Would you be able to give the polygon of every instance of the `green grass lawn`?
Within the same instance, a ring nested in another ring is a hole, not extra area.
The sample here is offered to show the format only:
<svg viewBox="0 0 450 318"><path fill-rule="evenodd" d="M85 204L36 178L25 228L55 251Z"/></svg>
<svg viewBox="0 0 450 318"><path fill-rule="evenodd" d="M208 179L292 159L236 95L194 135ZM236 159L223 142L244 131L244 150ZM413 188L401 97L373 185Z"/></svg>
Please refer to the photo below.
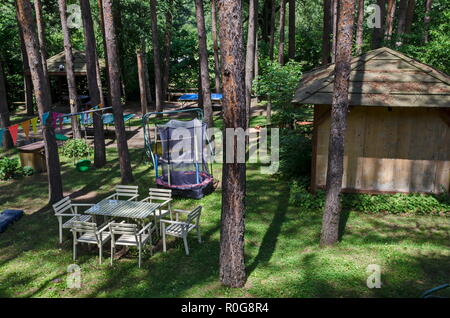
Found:
<svg viewBox="0 0 450 318"><path fill-rule="evenodd" d="M305 211L289 203L290 190L286 182L275 177L260 174L258 165L248 165L248 179L245 248L248 281L244 288L231 289L221 286L218 279L221 199L220 188L200 201L176 200L174 207L188 209L200 204L204 207L201 226L204 243L198 244L193 234L189 241L191 256L185 256L181 240L170 239L167 253L163 254L160 242L153 256L145 255L142 269L138 268L136 251L132 249L127 255L110 266L108 251L103 265L98 265L97 249L80 248L78 263L82 270L82 289L67 289L67 266L73 264L71 234L66 231L64 244L59 247L57 221L51 209L46 205L47 184L45 175L37 175L7 182L0 182L0 210L7 208L24 208L27 215L0 236L0 297L417 297L425 290L449 281L450 265L450 221L448 217L428 216L400 216L376 214L361 214L345 211L343 219L344 229L341 242L333 248L322 248L318 246L321 222L321 210ZM62 169L65 193L84 198L84 202L97 202L108 194L120 180L118 162L114 149L108 149L108 163L106 167L83 174L76 171L71 160L64 158ZM141 162L141 151L132 148L133 170L142 198L155 182L149 166ZM369 290L366 285L368 264L379 264L382 270L382 288ZM221 168L215 165L215 177L220 179Z"/></svg>

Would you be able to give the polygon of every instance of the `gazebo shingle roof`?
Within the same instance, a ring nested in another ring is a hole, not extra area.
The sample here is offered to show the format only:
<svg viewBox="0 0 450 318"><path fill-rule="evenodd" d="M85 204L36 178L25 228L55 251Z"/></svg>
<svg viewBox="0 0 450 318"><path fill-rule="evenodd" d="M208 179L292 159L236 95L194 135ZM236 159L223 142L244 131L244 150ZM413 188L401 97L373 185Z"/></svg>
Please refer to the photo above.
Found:
<svg viewBox="0 0 450 318"><path fill-rule="evenodd" d="M60 71L60 65L65 65L65 55L64 51L58 54L47 59L47 66L49 75L66 75L65 69ZM75 75L86 75L87 70L86 63L86 55L84 51L73 50L74 62L74 69ZM99 59L100 68L105 68L105 63L104 59Z"/></svg>
<svg viewBox="0 0 450 318"><path fill-rule="evenodd" d="M349 91L350 105L357 106L381 106L404 107L450 107L450 76L391 49L384 47L352 59ZM299 87L294 96L293 103L300 104L332 104L332 98L334 83L334 64L328 64L303 75Z"/></svg>

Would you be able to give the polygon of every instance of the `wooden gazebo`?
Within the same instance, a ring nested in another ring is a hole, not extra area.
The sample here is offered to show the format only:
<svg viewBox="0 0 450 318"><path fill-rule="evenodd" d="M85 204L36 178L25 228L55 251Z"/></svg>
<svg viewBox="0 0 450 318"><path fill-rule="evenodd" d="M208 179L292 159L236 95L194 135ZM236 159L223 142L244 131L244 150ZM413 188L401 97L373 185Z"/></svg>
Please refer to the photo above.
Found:
<svg viewBox="0 0 450 318"><path fill-rule="evenodd" d="M345 140L344 174L343 191L369 193L419 192L426 193L438 193L450 190L450 76L389 48L379 48L352 60L352 70L350 78L350 109ZM326 179L330 125L330 114L334 81L334 63L304 74L292 103L314 105L313 156L311 186L312 190L325 187Z"/></svg>
<svg viewBox="0 0 450 318"><path fill-rule="evenodd" d="M63 51L47 59L47 67L49 76L66 76L66 72L65 67L66 67L65 58L65 52ZM74 62L74 70L75 76L87 76L87 64L86 55L84 51L73 50ZM99 64L101 70L105 68L105 59L99 59Z"/></svg>

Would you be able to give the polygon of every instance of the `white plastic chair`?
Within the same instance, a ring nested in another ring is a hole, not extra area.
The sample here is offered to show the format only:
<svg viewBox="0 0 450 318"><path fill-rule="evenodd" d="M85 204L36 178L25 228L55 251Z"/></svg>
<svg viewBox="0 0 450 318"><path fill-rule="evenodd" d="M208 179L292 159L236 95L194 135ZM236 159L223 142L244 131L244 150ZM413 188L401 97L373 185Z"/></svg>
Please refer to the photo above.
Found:
<svg viewBox="0 0 450 318"><path fill-rule="evenodd" d="M159 203L161 207L155 211L155 224L159 224L159 220L166 216L166 215L170 215L170 219L172 219L172 211L171 207L172 195L172 190L168 189L149 188L149 196L140 202ZM167 209L163 209L166 205Z"/></svg>
<svg viewBox="0 0 450 318"><path fill-rule="evenodd" d="M115 193L109 196L104 200L106 200L110 199L111 200L119 200L123 197L127 198L127 201L137 201L138 195L139 197L138 190L138 186L118 185L115 188Z"/></svg>
<svg viewBox="0 0 450 318"><path fill-rule="evenodd" d="M166 235L170 235L176 237L183 238L186 255L189 255L189 251L187 239L187 236L189 232L195 229L197 230L197 236L199 243L201 243L200 226L200 218L201 214L202 206L199 206L192 211L174 210L176 214L176 221L171 220L167 220L161 219L160 221L162 229L163 243L163 249L166 253ZM187 216L187 220L184 222L179 220L179 216L183 214Z"/></svg>
<svg viewBox="0 0 450 318"><path fill-rule="evenodd" d="M91 216L79 214L78 211L78 207L91 207L95 204L73 204L69 196L52 205L58 221L59 227L59 243L62 244L63 237L62 230L71 228L73 222L75 221L88 222L92 219ZM68 218L70 219L64 222L64 218Z"/></svg>
<svg viewBox="0 0 450 318"><path fill-rule="evenodd" d="M153 232L157 228L152 227L152 223L148 224L138 232L136 224L118 223L111 222L109 226L112 237L111 244L111 266L113 263L113 257L115 253L116 246L133 246L138 248L139 252L139 260L138 265L140 269L141 266L141 259L142 249L144 245L149 241L151 246L151 236ZM116 235L120 235L118 239L116 239ZM153 255L152 250L151 251L151 255Z"/></svg>
<svg viewBox="0 0 450 318"><path fill-rule="evenodd" d="M94 223L74 221L71 230L73 234L73 260L76 260L77 253L77 247L78 243L82 243L93 244L97 245L99 249L99 264L102 264L103 245L111 239L111 235L110 232L106 232L109 226L108 224L104 226L100 229L97 229L97 225ZM80 235L78 238L78 233Z"/></svg>

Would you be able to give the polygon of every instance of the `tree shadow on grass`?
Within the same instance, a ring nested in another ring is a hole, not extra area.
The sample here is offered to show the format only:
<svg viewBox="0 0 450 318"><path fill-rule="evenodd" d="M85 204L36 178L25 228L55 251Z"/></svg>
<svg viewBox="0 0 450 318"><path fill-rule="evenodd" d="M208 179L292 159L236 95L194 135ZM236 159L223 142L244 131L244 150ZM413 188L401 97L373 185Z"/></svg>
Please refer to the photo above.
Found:
<svg viewBox="0 0 450 318"><path fill-rule="evenodd" d="M257 256L253 260L251 264L247 266L247 276L250 276L253 271L261 264L264 264L269 262L276 248L278 240L289 206L290 188L286 186L281 190L281 195L274 199L278 200L276 211L273 211L273 217L263 237ZM249 195L248 201L251 202L258 196L258 193L254 193ZM261 187L250 187L252 188L261 191ZM258 216L254 214L250 217L255 218ZM249 182L257 182L251 180Z"/></svg>

